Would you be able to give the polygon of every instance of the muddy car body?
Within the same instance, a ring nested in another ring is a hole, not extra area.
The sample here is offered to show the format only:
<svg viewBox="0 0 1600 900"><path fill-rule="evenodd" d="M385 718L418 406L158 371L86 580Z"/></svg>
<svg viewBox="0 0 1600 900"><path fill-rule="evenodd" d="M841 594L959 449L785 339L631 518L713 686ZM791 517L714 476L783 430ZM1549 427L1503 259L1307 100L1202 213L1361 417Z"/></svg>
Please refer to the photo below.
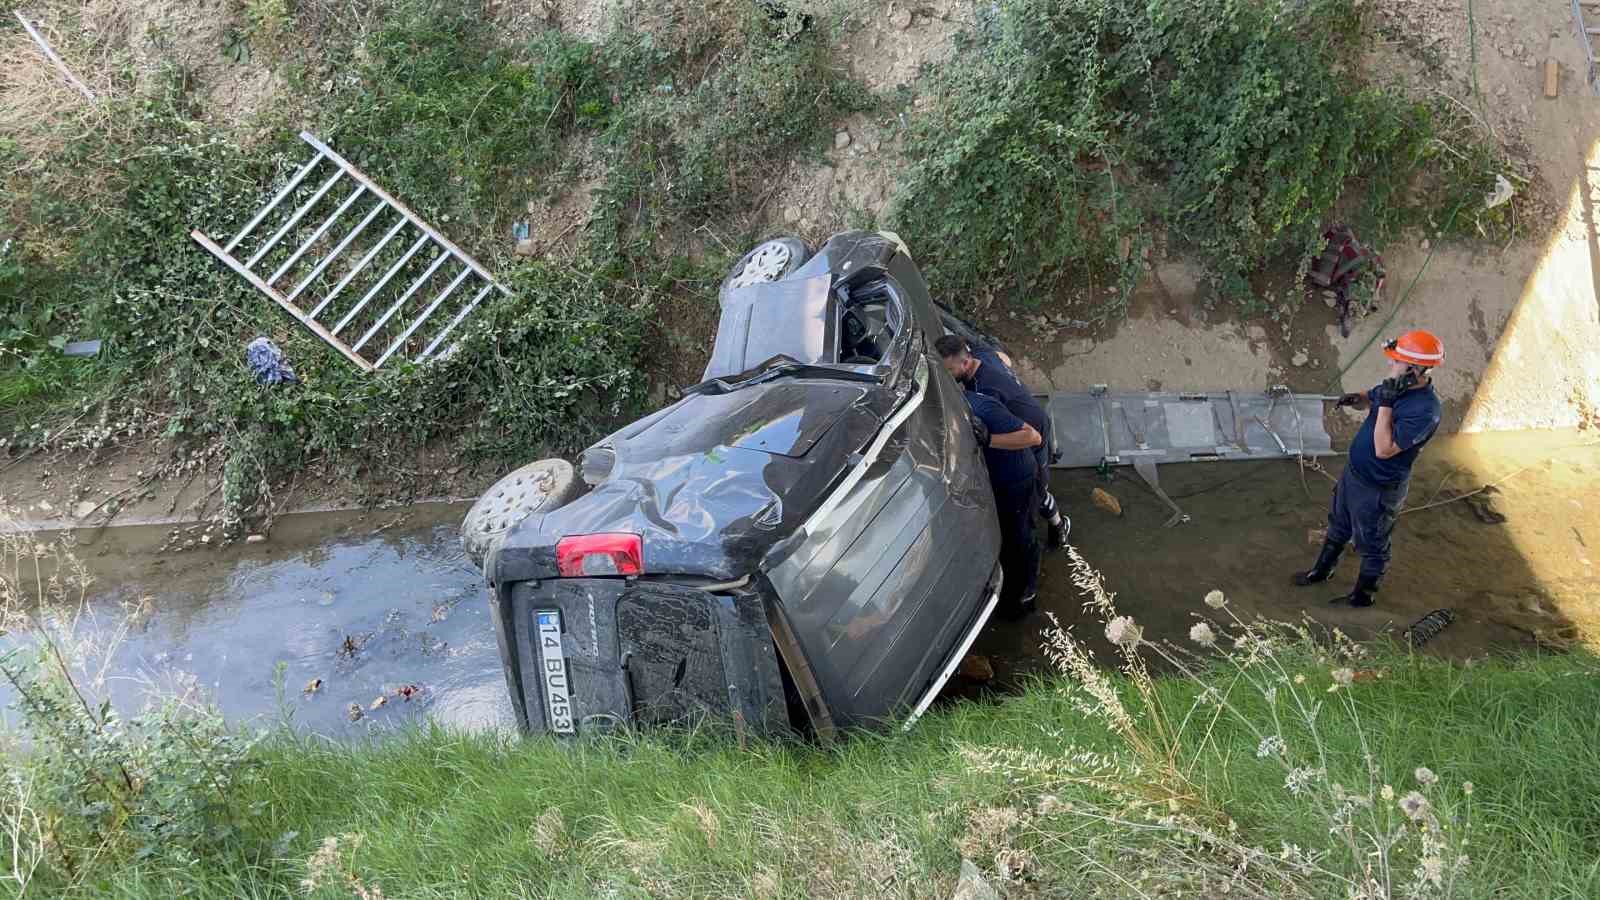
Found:
<svg viewBox="0 0 1600 900"><path fill-rule="evenodd" d="M841 728L914 721L943 684L993 609L999 586L998 533L988 477L960 388L939 365L932 341L965 325L934 304L904 244L891 233L836 234L811 257L797 241L772 242L745 256L724 285L716 343L702 383L687 389L679 401L613 433L584 452L578 470L582 484L566 491L554 469L492 487L464 522L464 538L482 559L509 689L521 725L529 731L574 734L610 727L716 716L757 732L807 728L825 736Z"/></svg>

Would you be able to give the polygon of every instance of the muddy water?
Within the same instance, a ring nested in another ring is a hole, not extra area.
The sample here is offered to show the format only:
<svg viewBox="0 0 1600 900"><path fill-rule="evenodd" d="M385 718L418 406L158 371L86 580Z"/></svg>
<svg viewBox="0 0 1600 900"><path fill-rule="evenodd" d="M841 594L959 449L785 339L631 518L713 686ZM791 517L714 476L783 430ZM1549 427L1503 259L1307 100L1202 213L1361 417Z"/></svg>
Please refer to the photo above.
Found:
<svg viewBox="0 0 1600 900"><path fill-rule="evenodd" d="M1221 588L1239 613L1292 621L1304 614L1363 638L1399 631L1433 609L1451 608L1458 620L1427 648L1457 659L1510 649L1600 644L1600 458L1599 435L1555 431L1460 435L1438 438L1419 457L1407 505L1420 507L1499 480L1497 491L1403 514L1394 537L1394 561L1373 609L1328 606L1327 599L1349 589L1360 563L1349 552L1330 583L1303 589L1288 584L1291 572L1309 567L1320 544L1332 483L1320 473L1302 472L1293 461L1187 464L1161 467L1161 485L1190 515L1190 523L1164 529L1168 509L1127 469L1118 469L1110 482L1091 471L1058 472L1053 482L1056 495L1074 519L1073 542L1118 594L1120 611L1142 622L1147 636L1184 641L1208 590ZM1105 650L1102 626L1084 615L1064 557L1046 556L1039 605ZM1037 651L1042 614L1020 625L990 629L974 649L992 656L1001 680L1039 667ZM1120 519L1089 504L1089 495L1097 486L1119 498L1124 512ZM1342 457L1323 461L1329 474L1337 477L1344 465Z"/></svg>
<svg viewBox="0 0 1600 900"><path fill-rule="evenodd" d="M1432 609L1451 608L1459 618L1428 649L1458 658L1511 649L1600 643L1600 585L1594 565L1600 545L1600 448L1592 434L1549 432L1448 437L1434 441L1418 464L1409 502L1416 507L1499 481L1498 491L1405 514L1396 532L1394 566L1372 610L1329 607L1324 601L1353 582L1358 561L1348 556L1330 586L1290 588L1289 573L1311 563L1331 490L1328 478L1285 461L1164 466L1161 481L1192 521L1167 530L1165 506L1125 469L1108 481L1090 471L1057 473L1055 493L1075 519L1074 543L1119 595L1120 610L1140 620L1150 637L1183 641L1207 591L1221 588L1239 613L1294 621L1302 612L1363 639L1403 628ZM358 736L421 716L470 729L513 723L480 578L464 560L455 536L463 506L435 505L388 512L311 514L281 518L266 543L163 553L169 529L131 526L82 536L78 552L95 573L94 602L103 622L115 621L120 603L139 601L146 610L115 654L106 688L122 710L135 709L152 684L164 691L197 690L215 700L229 719L249 724L288 720L297 728L337 737ZM994 661L1000 687L1039 667L1041 616L992 626L974 648ZM1064 558L1051 555L1045 562L1040 605L1106 650L1100 626L1082 615ZM1087 501L1096 486L1115 494L1124 511L1118 519ZM363 707L359 721L348 718L352 702ZM1343 459L1331 459L1325 468L1337 476Z"/></svg>
<svg viewBox="0 0 1600 900"><path fill-rule="evenodd" d="M91 592L101 633L119 618L122 603L139 603L145 609L113 655L106 690L121 710L135 710L153 686L165 693L196 691L215 700L227 718L240 723L274 723L286 718L295 728L332 736L354 736L423 715L454 726L479 728L513 723L480 575L464 559L455 533L465 506L431 505L396 512L303 514L279 518L267 543L160 553L170 534L167 527L138 526L80 535L77 551L96 579ZM352 702L362 705L362 718L352 722L348 710ZM304 690L314 679L321 683L315 691Z"/></svg>

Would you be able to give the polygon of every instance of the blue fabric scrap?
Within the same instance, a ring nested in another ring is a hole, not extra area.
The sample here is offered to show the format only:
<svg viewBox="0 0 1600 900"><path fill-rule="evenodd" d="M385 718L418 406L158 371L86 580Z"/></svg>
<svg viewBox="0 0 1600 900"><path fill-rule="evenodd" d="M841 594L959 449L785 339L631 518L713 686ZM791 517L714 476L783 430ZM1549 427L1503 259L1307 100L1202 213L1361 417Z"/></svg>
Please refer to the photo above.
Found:
<svg viewBox="0 0 1600 900"><path fill-rule="evenodd" d="M247 363L258 384L274 385L298 383L298 379L283 352L275 343L264 337L257 337L247 347Z"/></svg>

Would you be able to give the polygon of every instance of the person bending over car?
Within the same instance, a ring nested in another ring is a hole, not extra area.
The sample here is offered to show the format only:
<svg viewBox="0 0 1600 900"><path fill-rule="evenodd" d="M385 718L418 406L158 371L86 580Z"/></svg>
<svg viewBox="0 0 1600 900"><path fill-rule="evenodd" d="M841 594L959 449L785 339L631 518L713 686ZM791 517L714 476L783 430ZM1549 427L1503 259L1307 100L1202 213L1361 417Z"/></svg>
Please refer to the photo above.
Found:
<svg viewBox="0 0 1600 900"><path fill-rule="evenodd" d="M971 409L975 436L983 449L993 491L1002 540L1000 554L1003 577L999 611L1007 618L1018 619L1030 614L1035 608L1041 554L1035 537L1033 512L1037 501L1040 482L1034 450L1044 442L1036 429L1015 415L1000 401L976 391L966 391L965 395Z"/></svg>
<svg viewBox="0 0 1600 900"><path fill-rule="evenodd" d="M1039 433L1041 440L1035 450L1040 499L1039 512L1046 522L1048 529L1047 547L1055 551L1066 547L1072 521L1062 514L1049 488L1050 422L1046 412L1012 369L1010 359L995 348L972 344L957 335L944 335L934 343L947 371L970 392L980 393L1000 401L1015 416L1021 419Z"/></svg>

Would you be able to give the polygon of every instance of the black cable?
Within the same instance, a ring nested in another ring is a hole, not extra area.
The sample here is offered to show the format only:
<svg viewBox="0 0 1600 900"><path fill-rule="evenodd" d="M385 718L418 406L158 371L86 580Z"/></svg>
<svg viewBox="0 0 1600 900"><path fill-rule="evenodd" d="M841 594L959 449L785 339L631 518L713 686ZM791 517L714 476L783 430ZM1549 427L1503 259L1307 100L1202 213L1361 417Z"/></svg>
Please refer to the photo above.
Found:
<svg viewBox="0 0 1600 900"><path fill-rule="evenodd" d="M1171 499L1175 501L1201 495L1221 488L1258 473L1260 469L1256 468L1199 489L1180 494L1167 494ZM1153 488L1141 479L1136 481L1153 496L1157 496ZM1282 460L1253 460L1258 463L1274 463Z"/></svg>
<svg viewBox="0 0 1600 900"><path fill-rule="evenodd" d="M1253 470L1221 481L1206 487L1181 494L1168 494L1174 500L1179 500L1201 495L1219 489L1257 473Z"/></svg>

